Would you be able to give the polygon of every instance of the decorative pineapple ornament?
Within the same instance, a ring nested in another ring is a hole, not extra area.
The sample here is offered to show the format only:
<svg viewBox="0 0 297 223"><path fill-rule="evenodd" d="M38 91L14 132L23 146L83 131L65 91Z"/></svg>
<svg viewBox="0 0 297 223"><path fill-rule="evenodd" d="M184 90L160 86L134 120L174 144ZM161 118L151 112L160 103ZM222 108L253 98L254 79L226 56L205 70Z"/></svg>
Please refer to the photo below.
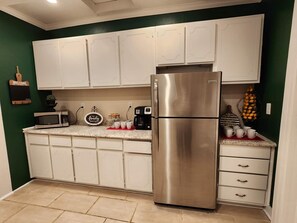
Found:
<svg viewBox="0 0 297 223"><path fill-rule="evenodd" d="M249 86L247 89L245 94L244 95L243 105L242 114L242 118L245 125L249 123L254 122L257 118L257 105L256 107L257 101L256 94L253 86Z"/></svg>

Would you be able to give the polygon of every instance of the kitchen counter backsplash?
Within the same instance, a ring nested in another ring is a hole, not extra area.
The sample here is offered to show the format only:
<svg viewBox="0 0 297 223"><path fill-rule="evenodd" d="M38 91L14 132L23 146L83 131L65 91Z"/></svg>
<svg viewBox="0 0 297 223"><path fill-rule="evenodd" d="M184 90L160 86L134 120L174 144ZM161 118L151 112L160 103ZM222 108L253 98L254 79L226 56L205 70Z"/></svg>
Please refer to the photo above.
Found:
<svg viewBox="0 0 297 223"><path fill-rule="evenodd" d="M34 127L31 127L23 129L24 134L25 133L41 134L58 135L62 135L81 136L91 137L114 138L126 139L145 140L151 140L152 138L152 134L150 130L109 130L108 131L107 126L92 126L76 125L72 125L72 126L64 128L39 129L35 129Z"/></svg>
<svg viewBox="0 0 297 223"><path fill-rule="evenodd" d="M276 147L277 145L276 143L259 134L257 134L258 137L262 139L263 140L247 140L237 139L225 139L221 138L219 141L220 144L223 145L231 145L244 146L261 147Z"/></svg>

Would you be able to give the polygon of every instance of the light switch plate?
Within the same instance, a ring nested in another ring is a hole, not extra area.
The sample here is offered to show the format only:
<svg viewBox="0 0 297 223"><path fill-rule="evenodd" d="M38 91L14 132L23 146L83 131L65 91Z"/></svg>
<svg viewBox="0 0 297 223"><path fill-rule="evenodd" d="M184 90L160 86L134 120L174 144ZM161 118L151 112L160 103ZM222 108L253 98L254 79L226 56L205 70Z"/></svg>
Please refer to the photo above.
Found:
<svg viewBox="0 0 297 223"><path fill-rule="evenodd" d="M266 113L267 115L271 115L271 103L266 103Z"/></svg>

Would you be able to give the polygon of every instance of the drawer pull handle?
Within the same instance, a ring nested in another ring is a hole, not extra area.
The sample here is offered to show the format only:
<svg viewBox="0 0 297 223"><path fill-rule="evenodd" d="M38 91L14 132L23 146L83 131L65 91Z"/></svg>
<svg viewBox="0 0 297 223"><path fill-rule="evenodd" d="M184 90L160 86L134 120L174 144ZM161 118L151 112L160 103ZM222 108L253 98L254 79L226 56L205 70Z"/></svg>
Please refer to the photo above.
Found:
<svg viewBox="0 0 297 223"><path fill-rule="evenodd" d="M247 196L244 194L234 194L237 196L242 198Z"/></svg>
<svg viewBox="0 0 297 223"><path fill-rule="evenodd" d="M238 164L239 168L240 167L246 168L250 166L248 165L244 165Z"/></svg>
<svg viewBox="0 0 297 223"><path fill-rule="evenodd" d="M249 180L245 180L237 179L238 182L243 183L247 183L248 181Z"/></svg>

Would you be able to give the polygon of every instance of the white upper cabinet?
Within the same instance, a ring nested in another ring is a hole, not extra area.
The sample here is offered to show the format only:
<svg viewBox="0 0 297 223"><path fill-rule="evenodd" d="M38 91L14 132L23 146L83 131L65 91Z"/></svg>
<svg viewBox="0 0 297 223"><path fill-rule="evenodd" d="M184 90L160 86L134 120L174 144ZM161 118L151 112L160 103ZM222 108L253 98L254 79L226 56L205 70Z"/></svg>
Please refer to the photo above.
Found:
<svg viewBox="0 0 297 223"><path fill-rule="evenodd" d="M214 71L222 71L222 81L225 83L260 83L260 68L262 44L263 20L263 15L256 15L254 16L250 16L227 19L217 21L218 30L217 39L217 46L216 61L214 65Z"/></svg>
<svg viewBox="0 0 297 223"><path fill-rule="evenodd" d="M214 62L215 58L215 54L216 32L216 26L215 22L211 21L212 22L194 22L186 24L186 63L190 64L191 63L205 63L210 62L210 63Z"/></svg>
<svg viewBox="0 0 297 223"><path fill-rule="evenodd" d="M155 32L155 28L150 28L138 29L120 32L119 36L120 42L120 52L121 74L121 85L150 85L150 75L156 73L155 66L155 38L154 40Z"/></svg>
<svg viewBox="0 0 297 223"><path fill-rule="evenodd" d="M187 64L202 63L213 63L215 59L216 25L214 21L193 22L184 24L172 25L161 26L157 27L156 31L157 35L156 45L157 49L157 65L161 66L164 65Z"/></svg>
<svg viewBox="0 0 297 223"><path fill-rule="evenodd" d="M63 79L63 85L65 88L88 87L89 85L88 59L86 41L85 37L75 37L71 38L60 39L60 43L61 69Z"/></svg>
<svg viewBox="0 0 297 223"><path fill-rule="evenodd" d="M57 40L47 40L43 41L39 41L33 42L33 46L36 72L37 82L38 89L49 89L62 88L62 78L60 68L60 62L59 41Z"/></svg>
<svg viewBox="0 0 297 223"><path fill-rule="evenodd" d="M116 86L120 85L120 75L119 58L119 54L118 37L116 33L109 33L107 34L100 34L87 37L88 43L89 62L90 74L90 82L91 86L95 87L106 86Z"/></svg>
<svg viewBox="0 0 297 223"><path fill-rule="evenodd" d="M40 41L33 42L38 90L54 89L115 87L120 86L150 86L150 75L156 73L156 66L167 66L201 64L213 64L213 71L223 71L223 84L243 84L260 82L260 72L264 15L246 16L206 21L202 21L137 29L118 32Z"/></svg>
<svg viewBox="0 0 297 223"><path fill-rule="evenodd" d="M157 65L178 64L184 64L185 62L185 29L184 25L167 25L165 26L160 26L156 28L156 38L157 60Z"/></svg>
<svg viewBox="0 0 297 223"><path fill-rule="evenodd" d="M71 38L67 38L51 40L39 41L33 42L34 55L38 89L55 89L72 88L89 87L89 81L88 60L86 38L84 37L73 37Z"/></svg>

